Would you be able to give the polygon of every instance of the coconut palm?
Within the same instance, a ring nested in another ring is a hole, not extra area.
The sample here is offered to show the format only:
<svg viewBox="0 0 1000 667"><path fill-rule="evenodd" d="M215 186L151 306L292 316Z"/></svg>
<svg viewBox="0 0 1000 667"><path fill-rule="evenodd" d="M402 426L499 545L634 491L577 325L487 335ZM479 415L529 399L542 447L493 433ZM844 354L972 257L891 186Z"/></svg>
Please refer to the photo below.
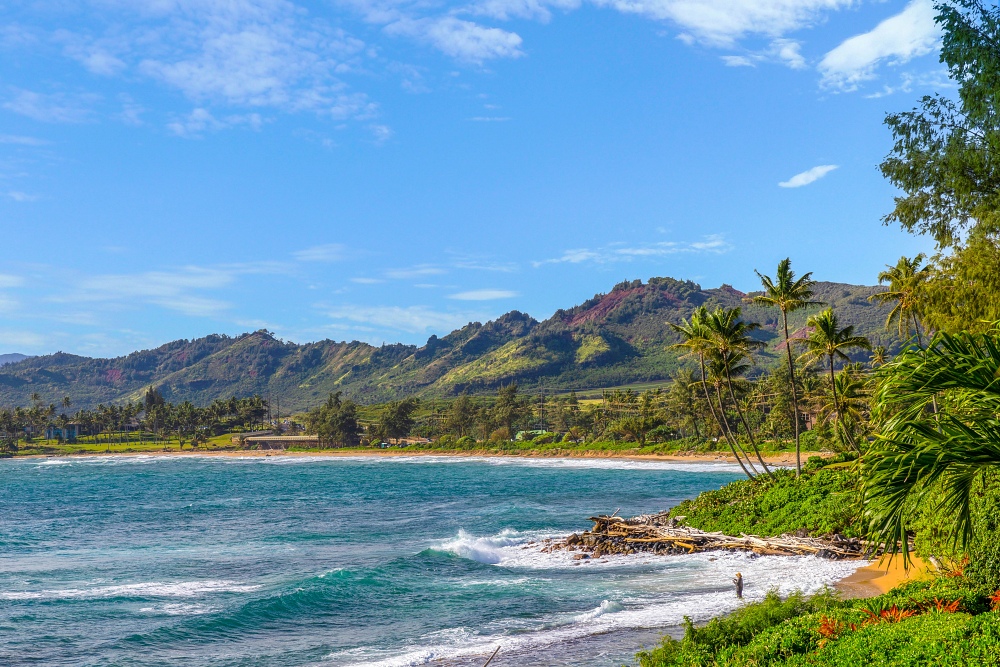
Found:
<svg viewBox="0 0 1000 667"><path fill-rule="evenodd" d="M921 266L925 255L919 254L913 258L901 257L894 266L887 266L887 270L880 272L878 276L879 284L889 283L888 290L871 295L868 300L882 304L894 302L894 306L888 315L885 324L887 331L896 320L897 331L900 336L908 336L912 324L919 345L923 345L920 320L920 293L922 285L930 275L929 266Z"/></svg>
<svg viewBox="0 0 1000 667"><path fill-rule="evenodd" d="M954 540L966 548L972 536L971 498L983 474L1000 466L1000 330L996 328L986 333L935 334L927 349L909 348L877 372L873 400L873 420L879 428L874 444L862 461L864 513L867 532L874 544L883 544L888 554L902 553L908 563L907 529L910 513L941 492L940 516L952 521ZM935 415L929 410L936 395L942 397L940 412Z"/></svg>
<svg viewBox="0 0 1000 667"><path fill-rule="evenodd" d="M843 410L839 399L835 373L835 365L837 361L849 362L848 350L858 348L871 351L871 345L867 338L854 335L854 325L839 328L838 319L832 308L828 308L808 318L807 323L812 329L808 337L801 341L807 350L798 358L808 363L815 363L824 359L828 362L829 376L835 414L835 427L839 429L839 420Z"/></svg>
<svg viewBox="0 0 1000 667"><path fill-rule="evenodd" d="M857 435L866 435L868 426L869 398L866 381L862 374L860 364L847 364L836 376L835 381L839 402L827 401L820 408L821 418L833 418L835 430L842 443L847 443L854 449L858 450Z"/></svg>
<svg viewBox="0 0 1000 667"><path fill-rule="evenodd" d="M880 345L872 348L872 353L869 361L869 365L873 370L885 365L888 361L888 354L886 349L884 346Z"/></svg>
<svg viewBox="0 0 1000 667"><path fill-rule="evenodd" d="M786 350L792 401L796 456L796 476L801 476L800 431L798 401L794 364L792 355L788 325L788 314L805 307L819 303L811 300L813 295L812 288L815 284L810 271L797 279L790 267L790 259L786 258L779 263L774 280L754 270L761 281L764 292L751 298L754 304L779 308L781 313L784 337L784 345Z"/></svg>
<svg viewBox="0 0 1000 667"><path fill-rule="evenodd" d="M709 390L706 366L706 357L712 350L714 346L710 338L710 332L705 323L709 318L707 307L699 306L691 315L690 320L682 320L680 324L669 324L683 339L671 348L685 350L687 356L692 356L698 359L702 386L705 398L711 413L728 444L733 455L746 475L751 479L756 478L737 452L737 444L732 435L721 399L721 392L717 391L720 401L718 413Z"/></svg>
<svg viewBox="0 0 1000 667"><path fill-rule="evenodd" d="M739 421L745 429L749 443L767 476L771 474L758 449L754 435L734 391L734 377L740 377L750 369L746 362L752 362L752 352L764 346L762 343L751 338L749 333L759 328L758 324L745 322L742 318L740 308L725 309L720 307L711 313L705 322L711 344L710 355L720 362L730 397L734 404Z"/></svg>

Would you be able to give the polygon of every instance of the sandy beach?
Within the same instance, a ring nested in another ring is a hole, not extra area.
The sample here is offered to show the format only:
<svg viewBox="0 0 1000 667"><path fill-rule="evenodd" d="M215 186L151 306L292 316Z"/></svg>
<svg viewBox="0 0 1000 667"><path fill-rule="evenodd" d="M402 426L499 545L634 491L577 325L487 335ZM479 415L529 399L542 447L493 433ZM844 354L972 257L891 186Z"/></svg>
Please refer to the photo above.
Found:
<svg viewBox="0 0 1000 667"><path fill-rule="evenodd" d="M898 556L890 562L885 558L860 568L853 574L839 581L835 586L846 599L872 597L880 595L901 584L911 581L926 579L932 576L928 569L927 561L914 557L908 570L904 568L902 556Z"/></svg>
<svg viewBox="0 0 1000 667"><path fill-rule="evenodd" d="M737 463L733 457L719 452L639 455L610 452L562 452L550 454L528 453L505 454L488 451L465 451L393 449L378 450L372 449L339 448L311 451L257 450L153 450L133 452L98 452L19 455L14 458L58 458L80 456L183 456L260 457L284 456L295 457L356 457L361 456L384 457L403 457L426 456L520 458L563 459L617 459L637 461L692 463ZM794 452L777 454L766 454L762 456L769 465L788 467L795 466ZM803 452L803 462L811 456L831 457L835 454L827 452Z"/></svg>

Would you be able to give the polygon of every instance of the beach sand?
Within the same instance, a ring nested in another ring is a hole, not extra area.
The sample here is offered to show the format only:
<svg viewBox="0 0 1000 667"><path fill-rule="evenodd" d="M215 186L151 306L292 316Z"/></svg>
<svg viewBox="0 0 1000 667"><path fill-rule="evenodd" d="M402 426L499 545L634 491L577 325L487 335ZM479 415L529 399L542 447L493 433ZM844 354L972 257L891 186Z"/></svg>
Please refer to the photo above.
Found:
<svg viewBox="0 0 1000 667"><path fill-rule="evenodd" d="M59 458L77 456L196 456L245 457L302 456L356 457L361 456L388 457L438 456L567 459L621 459L625 460L691 463L737 463L734 458L721 452L642 455L634 455L609 452L564 452L549 454L526 453L502 454L483 451L471 451L467 452L399 449L376 450L371 449L339 448L315 451L256 450L156 450L125 452L101 452L42 454L34 454L15 458ZM766 454L762 456L769 465L791 467L795 465L794 452L777 454ZM802 452L803 465L810 456L830 457L836 455L828 452Z"/></svg>
<svg viewBox="0 0 1000 667"><path fill-rule="evenodd" d="M906 582L927 579L932 576L928 563L922 559L913 557L908 570L904 569L902 556L898 556L890 562L885 558L860 568L854 573L836 583L835 588L840 591L843 597L847 599L873 597L887 592L891 589Z"/></svg>

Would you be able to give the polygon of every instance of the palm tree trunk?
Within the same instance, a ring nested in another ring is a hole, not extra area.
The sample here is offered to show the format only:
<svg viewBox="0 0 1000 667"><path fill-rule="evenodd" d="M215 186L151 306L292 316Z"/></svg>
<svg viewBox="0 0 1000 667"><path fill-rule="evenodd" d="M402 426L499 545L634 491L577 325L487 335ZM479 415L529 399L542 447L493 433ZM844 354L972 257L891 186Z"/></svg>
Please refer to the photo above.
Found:
<svg viewBox="0 0 1000 667"><path fill-rule="evenodd" d="M790 384L792 399L795 442L796 464L796 478L801 477L800 429L799 431L799 413L797 403L797 391L794 367L791 350L786 310L782 309L782 315L786 349L790 378Z"/></svg>
<svg viewBox="0 0 1000 667"><path fill-rule="evenodd" d="M841 412L838 395L835 382L834 363L834 357L831 353L829 356L829 372L831 381L831 385L834 404L835 416L835 432L839 433L840 429L840 412Z"/></svg>
<svg viewBox="0 0 1000 667"><path fill-rule="evenodd" d="M727 365L726 370L726 376L728 389L737 411L737 414L746 431L752 448L758 460L762 466L766 474L771 477L771 472L764 461L758 449L751 429L745 417L734 392L731 376Z"/></svg>
<svg viewBox="0 0 1000 667"><path fill-rule="evenodd" d="M750 457L742 446L738 440L738 433L734 434L724 410L724 398L720 388L721 382L717 383L713 383L719 403L719 413L721 414L723 423L731 441L740 452L746 460L747 464L756 476L760 474L752 462Z"/></svg>
<svg viewBox="0 0 1000 667"><path fill-rule="evenodd" d="M704 361L704 356L699 356L700 362L701 380L706 400L712 414L719 426L730 448L732 453L743 471L751 479L755 479L755 475L749 471L737 452L730 435L727 430L723 425L723 421L716 412L715 407L712 401L709 393ZM720 402L720 409L722 407Z"/></svg>

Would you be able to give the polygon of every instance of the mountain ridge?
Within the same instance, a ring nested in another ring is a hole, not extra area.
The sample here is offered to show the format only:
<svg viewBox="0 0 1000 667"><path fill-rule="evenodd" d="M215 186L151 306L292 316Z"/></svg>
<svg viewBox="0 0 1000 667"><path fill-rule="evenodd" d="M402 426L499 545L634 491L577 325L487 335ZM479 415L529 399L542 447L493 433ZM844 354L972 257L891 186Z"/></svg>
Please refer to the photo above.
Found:
<svg viewBox="0 0 1000 667"><path fill-rule="evenodd" d="M746 303L746 294L728 285L703 290L696 282L657 277L619 283L613 289L540 321L514 310L486 323L472 322L441 337L432 334L423 346L396 343L374 346L363 342L326 340L300 344L281 341L265 329L232 337L215 333L198 339L183 339L115 358L92 358L60 352L25 359L0 367L0 405L28 405L30 395L37 392L46 403L57 403L68 394L75 409L98 404L139 399L147 386L157 386L168 400L206 404L215 399L259 393L279 397L284 410L301 410L319 403L333 390L363 402L377 402L408 396L438 396L491 391L508 382L539 384L552 392L664 380L679 366L678 353L667 348L678 339L671 326L700 305L744 308L744 318L762 325L753 335L766 345L757 362L763 367L777 358L780 313ZM883 288L823 282L815 286L816 299L833 305L844 324L855 324L858 332L894 351L900 342L882 327L890 307L871 304L866 298ZM790 315L791 330L799 330L816 307Z"/></svg>

